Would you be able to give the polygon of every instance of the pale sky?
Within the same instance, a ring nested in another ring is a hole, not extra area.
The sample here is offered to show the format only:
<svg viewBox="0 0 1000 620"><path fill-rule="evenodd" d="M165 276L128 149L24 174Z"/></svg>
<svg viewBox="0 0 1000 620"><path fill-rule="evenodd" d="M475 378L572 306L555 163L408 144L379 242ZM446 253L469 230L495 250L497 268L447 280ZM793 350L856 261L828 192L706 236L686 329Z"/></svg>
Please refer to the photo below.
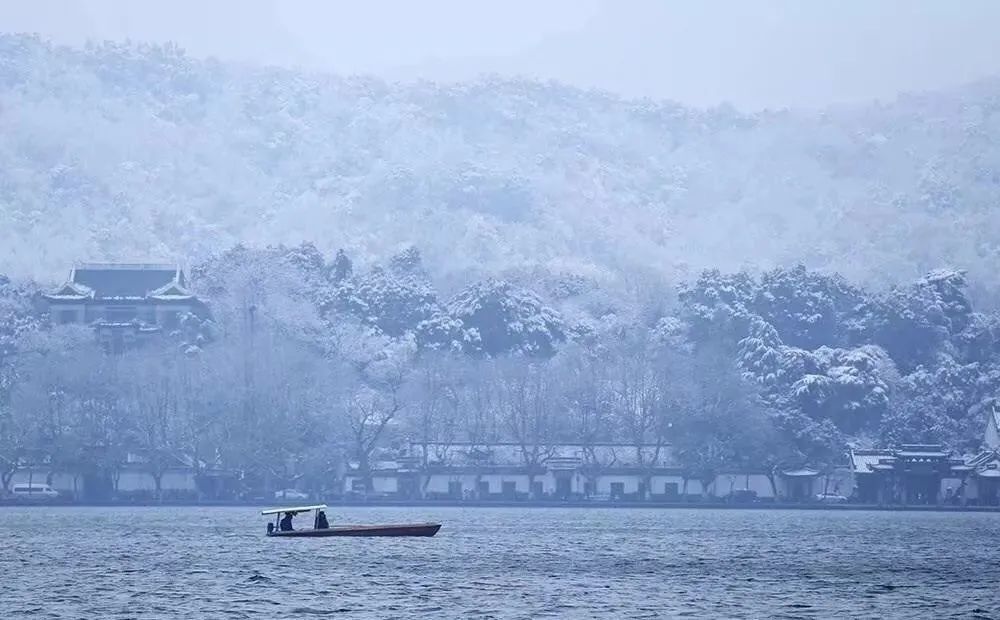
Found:
<svg viewBox="0 0 1000 620"><path fill-rule="evenodd" d="M467 0L375 0L344 2L312 0L179 0L152 2L130 0L23 1L0 1L0 30L36 32L57 42L76 43L103 39L177 43L193 56L263 63L348 74L363 73L401 80L420 78L447 81L494 73L556 79L576 86L601 88L627 96L666 98L701 107L727 102L747 110L765 107L818 107L833 103L892 98L899 92L946 88L1000 73L1000 0L773 0L769 1L665 0L508 0L491 2Z"/></svg>

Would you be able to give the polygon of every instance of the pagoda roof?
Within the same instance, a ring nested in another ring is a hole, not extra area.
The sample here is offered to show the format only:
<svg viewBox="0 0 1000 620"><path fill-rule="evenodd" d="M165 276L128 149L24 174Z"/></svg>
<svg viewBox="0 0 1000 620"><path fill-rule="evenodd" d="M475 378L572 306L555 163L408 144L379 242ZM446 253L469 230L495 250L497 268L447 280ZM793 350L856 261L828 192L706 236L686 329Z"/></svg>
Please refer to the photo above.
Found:
<svg viewBox="0 0 1000 620"><path fill-rule="evenodd" d="M164 301L189 300L195 297L186 287L185 275L178 265L151 263L82 263L73 268L67 281L57 289L44 296L51 300L97 300L119 302L131 302L153 299Z"/></svg>
<svg viewBox="0 0 1000 620"><path fill-rule="evenodd" d="M151 298L167 301L168 300L181 300L190 299L194 297L192 293L182 285L176 279L155 290L149 291L148 296Z"/></svg>
<svg viewBox="0 0 1000 620"><path fill-rule="evenodd" d="M46 295L49 299L72 300L81 300L93 298L94 294L94 290L89 287L82 284L71 281L67 281L58 289Z"/></svg>
<svg viewBox="0 0 1000 620"><path fill-rule="evenodd" d="M974 456L966 461L970 466L977 467L995 461L1000 463L1000 450L986 450Z"/></svg>

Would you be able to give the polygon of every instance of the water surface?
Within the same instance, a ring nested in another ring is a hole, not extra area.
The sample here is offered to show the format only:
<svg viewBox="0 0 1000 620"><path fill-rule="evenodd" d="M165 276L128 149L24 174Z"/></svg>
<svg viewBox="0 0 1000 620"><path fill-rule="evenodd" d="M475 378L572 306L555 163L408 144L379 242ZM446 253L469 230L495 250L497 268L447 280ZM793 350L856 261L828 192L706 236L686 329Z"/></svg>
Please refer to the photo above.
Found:
<svg viewBox="0 0 1000 620"><path fill-rule="evenodd" d="M246 508L1 508L0 617L157 619L162 618L595 618L1000 618L1000 513L962 513L676 509L440 508L331 508L331 522L441 521L445 527L431 539L267 539L259 512Z"/></svg>

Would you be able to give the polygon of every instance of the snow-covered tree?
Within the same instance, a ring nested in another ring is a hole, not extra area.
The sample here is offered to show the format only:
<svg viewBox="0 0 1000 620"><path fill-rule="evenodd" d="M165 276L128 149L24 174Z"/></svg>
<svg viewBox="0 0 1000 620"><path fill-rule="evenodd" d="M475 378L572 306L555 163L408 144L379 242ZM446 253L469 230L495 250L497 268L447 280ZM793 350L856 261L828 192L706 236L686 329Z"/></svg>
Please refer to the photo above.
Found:
<svg viewBox="0 0 1000 620"><path fill-rule="evenodd" d="M497 355L510 352L520 352L530 356L548 357L554 354L556 346L565 339L565 328L559 313L545 305L533 292L515 287L505 281L489 279L466 288L449 301L446 307L449 315L460 321L472 339L464 343L468 351L490 355Z"/></svg>

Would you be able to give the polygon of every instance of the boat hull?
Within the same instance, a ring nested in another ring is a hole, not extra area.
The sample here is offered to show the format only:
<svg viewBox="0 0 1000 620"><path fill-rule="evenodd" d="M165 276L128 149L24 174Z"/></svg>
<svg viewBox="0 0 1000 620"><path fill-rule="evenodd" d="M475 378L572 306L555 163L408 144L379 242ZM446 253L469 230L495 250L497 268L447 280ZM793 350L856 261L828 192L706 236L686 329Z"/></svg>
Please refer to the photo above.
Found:
<svg viewBox="0 0 1000 620"><path fill-rule="evenodd" d="M433 537L441 527L441 524L423 523L417 524L363 525L341 525L323 529L315 529L284 531L273 531L267 536L276 537Z"/></svg>

